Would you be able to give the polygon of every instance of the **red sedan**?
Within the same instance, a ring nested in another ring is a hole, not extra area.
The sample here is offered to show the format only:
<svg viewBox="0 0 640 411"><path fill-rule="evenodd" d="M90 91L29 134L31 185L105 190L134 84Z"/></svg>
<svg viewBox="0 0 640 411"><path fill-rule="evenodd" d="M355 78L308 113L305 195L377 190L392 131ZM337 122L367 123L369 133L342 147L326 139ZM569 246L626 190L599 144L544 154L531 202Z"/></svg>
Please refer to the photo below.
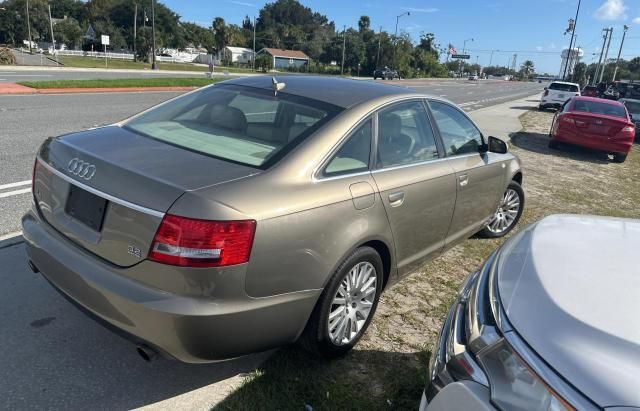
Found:
<svg viewBox="0 0 640 411"><path fill-rule="evenodd" d="M575 97L566 103L562 110L556 114L551 128L549 146L551 148L558 148L559 143L567 143L603 151L612 154L615 162L623 163L632 146L635 134L635 125L632 121L626 108L623 104L616 101L582 96L584 97Z"/></svg>

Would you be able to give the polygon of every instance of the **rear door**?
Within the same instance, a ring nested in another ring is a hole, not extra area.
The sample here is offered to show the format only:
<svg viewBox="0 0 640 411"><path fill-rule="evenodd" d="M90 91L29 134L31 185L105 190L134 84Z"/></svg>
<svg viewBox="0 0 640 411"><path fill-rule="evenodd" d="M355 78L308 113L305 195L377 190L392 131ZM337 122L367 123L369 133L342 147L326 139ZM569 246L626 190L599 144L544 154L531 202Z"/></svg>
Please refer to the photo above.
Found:
<svg viewBox="0 0 640 411"><path fill-rule="evenodd" d="M399 275L408 274L421 265L424 261L442 250L455 205L456 193L455 174L450 164L442 158L442 151L438 144L424 104L421 100L410 100L394 104L382 110L377 114L376 165L373 175L388 217L395 243Z"/></svg>
<svg viewBox="0 0 640 411"><path fill-rule="evenodd" d="M458 108L450 104L439 101L428 101L438 131L443 143L448 162L456 173L457 198L453 217L446 240L447 244L452 244L468 237L481 229L495 211L503 194L506 169L503 158L500 154L490 153L480 154L479 149L483 142L482 134L468 117Z"/></svg>

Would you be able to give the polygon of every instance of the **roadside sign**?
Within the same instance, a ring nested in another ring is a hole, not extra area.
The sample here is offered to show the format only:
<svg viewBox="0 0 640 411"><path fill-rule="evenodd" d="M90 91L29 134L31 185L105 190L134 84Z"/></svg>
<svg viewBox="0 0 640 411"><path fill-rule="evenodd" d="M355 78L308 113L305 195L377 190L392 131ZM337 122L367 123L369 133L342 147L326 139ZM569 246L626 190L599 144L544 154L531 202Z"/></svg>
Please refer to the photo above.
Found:
<svg viewBox="0 0 640 411"><path fill-rule="evenodd" d="M109 35L101 35L101 43L106 46L107 45L109 45L110 38Z"/></svg>
<svg viewBox="0 0 640 411"><path fill-rule="evenodd" d="M453 54L451 57L451 58L456 59L470 59L470 55L466 54Z"/></svg>

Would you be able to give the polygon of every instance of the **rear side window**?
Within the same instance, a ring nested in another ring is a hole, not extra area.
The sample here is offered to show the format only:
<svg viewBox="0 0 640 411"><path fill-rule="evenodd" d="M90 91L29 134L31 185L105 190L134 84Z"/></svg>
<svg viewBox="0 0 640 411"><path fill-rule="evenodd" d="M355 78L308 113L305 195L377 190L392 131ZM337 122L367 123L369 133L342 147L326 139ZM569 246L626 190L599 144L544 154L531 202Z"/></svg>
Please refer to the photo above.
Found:
<svg viewBox="0 0 640 411"><path fill-rule="evenodd" d="M267 168L320 127L338 114L342 109L332 105L306 98L280 93L276 96L270 91L230 85L223 85L210 87L184 96L142 114L125 123L125 128L143 135L183 148L226 160L260 168Z"/></svg>
<svg viewBox="0 0 640 411"><path fill-rule="evenodd" d="M380 112L378 116L378 140L377 167L384 168L422 162L438 158L438 152L433 131L423 104L418 101L400 103Z"/></svg>
<svg viewBox="0 0 640 411"><path fill-rule="evenodd" d="M579 112L584 112L588 113L612 116L623 118L627 118L625 107L621 105L604 103L594 101L580 100L576 100L573 110Z"/></svg>
<svg viewBox="0 0 640 411"><path fill-rule="evenodd" d="M558 83L551 83L549 87L547 88L550 90L562 91L567 92L579 92L579 88L577 85Z"/></svg>
<svg viewBox="0 0 640 411"><path fill-rule="evenodd" d="M368 170L371 149L372 123L370 119L363 124L352 134L329 162L324 171L323 175L328 177L333 176L349 174Z"/></svg>

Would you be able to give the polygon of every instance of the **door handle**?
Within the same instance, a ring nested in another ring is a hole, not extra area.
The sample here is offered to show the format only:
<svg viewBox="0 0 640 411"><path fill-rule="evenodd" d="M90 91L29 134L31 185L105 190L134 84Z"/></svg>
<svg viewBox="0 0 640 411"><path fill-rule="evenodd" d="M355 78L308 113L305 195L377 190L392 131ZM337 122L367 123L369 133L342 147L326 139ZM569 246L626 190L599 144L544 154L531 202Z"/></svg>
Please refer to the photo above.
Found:
<svg viewBox="0 0 640 411"><path fill-rule="evenodd" d="M389 194L388 198L391 207L397 207L403 204L404 200L404 192L394 192L396 193Z"/></svg>
<svg viewBox="0 0 640 411"><path fill-rule="evenodd" d="M465 187L467 185L469 181L467 173L459 176L459 184L461 187Z"/></svg>

